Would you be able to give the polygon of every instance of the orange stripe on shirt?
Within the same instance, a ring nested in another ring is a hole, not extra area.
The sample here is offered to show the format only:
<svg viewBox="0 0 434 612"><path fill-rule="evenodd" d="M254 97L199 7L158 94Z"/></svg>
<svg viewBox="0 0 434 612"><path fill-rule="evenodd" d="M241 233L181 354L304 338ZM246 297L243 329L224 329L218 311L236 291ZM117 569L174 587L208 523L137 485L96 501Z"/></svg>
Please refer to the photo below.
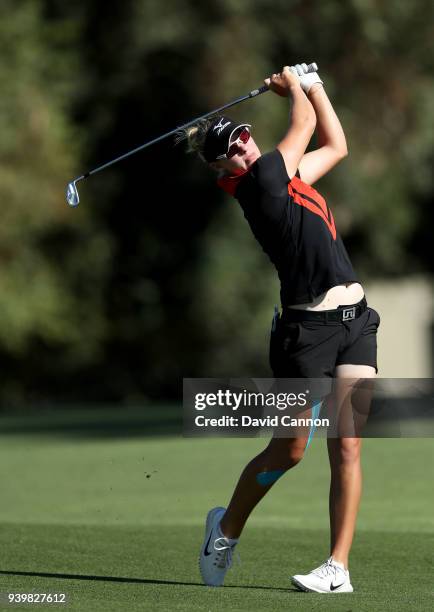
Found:
<svg viewBox="0 0 434 612"><path fill-rule="evenodd" d="M295 184L295 179L298 177L294 177L288 185L288 192L292 199L298 204L306 208L311 212L321 217L326 224L334 240L336 240L336 229L333 216L324 199L313 188L306 189L307 185L298 179L297 180L298 185ZM302 188L304 193L297 193L297 187L299 184ZM303 197L304 194L316 202L315 203L311 202ZM320 196L322 202L318 202L318 196ZM305 193L309 191L311 193ZM293 184L294 190L292 187Z"/></svg>
<svg viewBox="0 0 434 612"><path fill-rule="evenodd" d="M309 185L305 183L300 179L296 176L291 180L291 184L296 190L304 195L306 195L317 202L320 206L325 214L328 216L329 209L325 200L322 195Z"/></svg>

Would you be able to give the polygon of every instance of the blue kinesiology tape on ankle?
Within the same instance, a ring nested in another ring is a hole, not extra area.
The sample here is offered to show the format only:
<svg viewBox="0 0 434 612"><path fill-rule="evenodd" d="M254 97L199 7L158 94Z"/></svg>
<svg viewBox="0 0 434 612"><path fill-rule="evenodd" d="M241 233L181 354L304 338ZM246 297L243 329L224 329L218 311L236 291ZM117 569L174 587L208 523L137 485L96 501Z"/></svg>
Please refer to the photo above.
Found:
<svg viewBox="0 0 434 612"><path fill-rule="evenodd" d="M275 470L268 472L262 472L256 475L256 479L258 484L262 486L268 486L272 484L278 480L285 472L285 470Z"/></svg>

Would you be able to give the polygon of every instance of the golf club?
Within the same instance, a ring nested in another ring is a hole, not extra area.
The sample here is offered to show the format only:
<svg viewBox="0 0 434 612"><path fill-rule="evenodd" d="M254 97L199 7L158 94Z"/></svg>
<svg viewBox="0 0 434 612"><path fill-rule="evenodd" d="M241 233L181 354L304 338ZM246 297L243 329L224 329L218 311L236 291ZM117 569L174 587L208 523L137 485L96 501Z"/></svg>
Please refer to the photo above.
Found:
<svg viewBox="0 0 434 612"><path fill-rule="evenodd" d="M236 99L224 105L194 119L154 139L131 150L123 154L118 157L99 166L76 178L67 185L66 194L66 200L69 206L74 207L78 206L80 200L76 183L142 150L154 144L199 121L207 118L237 104L246 100L257 96L269 90L268 85L264 85L259 88L252 90L247 94ZM315 62L310 64L301 64L305 73L317 72L318 67Z"/></svg>

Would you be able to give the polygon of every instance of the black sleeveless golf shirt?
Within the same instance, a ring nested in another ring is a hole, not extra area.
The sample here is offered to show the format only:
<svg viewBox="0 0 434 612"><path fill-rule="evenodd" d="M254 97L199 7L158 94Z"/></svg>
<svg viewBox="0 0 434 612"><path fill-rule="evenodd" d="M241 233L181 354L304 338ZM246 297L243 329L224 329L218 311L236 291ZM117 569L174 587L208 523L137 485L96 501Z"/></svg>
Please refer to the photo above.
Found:
<svg viewBox="0 0 434 612"><path fill-rule="evenodd" d="M322 195L301 180L298 174L291 179L288 176L282 155L278 149L263 155L242 175L231 177L224 177L218 180L218 185L238 200L255 237L276 267L281 284L281 301L283 306L310 302L329 289L337 285L358 281L343 243L336 229L332 213Z"/></svg>

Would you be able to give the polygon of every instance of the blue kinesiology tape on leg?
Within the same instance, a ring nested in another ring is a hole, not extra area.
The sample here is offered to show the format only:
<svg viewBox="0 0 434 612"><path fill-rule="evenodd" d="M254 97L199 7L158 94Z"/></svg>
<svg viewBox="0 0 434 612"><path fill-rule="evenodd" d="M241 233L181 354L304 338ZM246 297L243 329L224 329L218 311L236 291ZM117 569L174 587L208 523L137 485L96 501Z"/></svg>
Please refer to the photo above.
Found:
<svg viewBox="0 0 434 612"><path fill-rule="evenodd" d="M311 417L313 421L319 417L322 401L318 400L313 403L311 410L312 414ZM311 424L308 440L305 449L306 451L309 446L313 438L316 427L317 426L313 423Z"/></svg>
<svg viewBox="0 0 434 612"><path fill-rule="evenodd" d="M278 480L285 472L285 470L273 470L275 471L263 472L257 474L256 479L258 484L262 486L268 486L272 484Z"/></svg>

